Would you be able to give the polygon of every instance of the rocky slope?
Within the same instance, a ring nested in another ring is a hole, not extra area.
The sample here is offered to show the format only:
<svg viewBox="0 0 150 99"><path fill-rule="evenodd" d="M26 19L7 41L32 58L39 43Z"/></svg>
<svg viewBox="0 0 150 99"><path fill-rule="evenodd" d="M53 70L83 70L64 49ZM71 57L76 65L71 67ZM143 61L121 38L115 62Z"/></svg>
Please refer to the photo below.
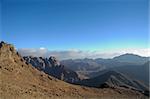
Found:
<svg viewBox="0 0 150 99"><path fill-rule="evenodd" d="M124 99L144 99L149 98L136 91L134 91L127 89L118 89L120 88L115 89L109 88L99 89L83 87L70 84L64 82L48 75L43 72L36 69L29 64L25 62L23 58L17 53L12 45L1 42L0 45L0 98L3 99L64 99L82 99L84 98L89 99L93 98L98 99L114 99L118 98L119 99L123 98Z"/></svg>
<svg viewBox="0 0 150 99"><path fill-rule="evenodd" d="M32 64L32 66L36 67L37 69L46 73L61 80L71 83L73 83L79 81L80 79L78 76L78 74L70 69L65 67L64 65L60 64L58 60L54 57L52 56L48 58L37 57L27 56L23 58L25 59L23 60L26 60L26 62Z"/></svg>
<svg viewBox="0 0 150 99"><path fill-rule="evenodd" d="M149 86L150 85L149 78L150 80L149 75L149 70L150 62L147 62L141 65L135 66L129 66L131 65L127 66L112 68L112 69L120 72L130 77L138 80L142 82L146 85Z"/></svg>
<svg viewBox="0 0 150 99"><path fill-rule="evenodd" d="M105 87L114 87L112 88L117 87L123 87L131 89L141 91L139 92L144 92L145 90L145 92L149 90L148 87L145 86L145 85L138 81L132 79L118 72L114 71L109 71L105 72L98 76L90 79L86 79L79 82L78 83L78 84L87 86L92 87L102 88Z"/></svg>
<svg viewBox="0 0 150 99"><path fill-rule="evenodd" d="M141 82L148 87L150 85L149 78L149 70L150 62L147 62L141 65L126 65L119 67L110 68L102 71L95 72L88 74L92 77L95 77L100 75L105 72L114 70L115 71L119 72L123 74L128 77L133 78L131 79L135 79Z"/></svg>

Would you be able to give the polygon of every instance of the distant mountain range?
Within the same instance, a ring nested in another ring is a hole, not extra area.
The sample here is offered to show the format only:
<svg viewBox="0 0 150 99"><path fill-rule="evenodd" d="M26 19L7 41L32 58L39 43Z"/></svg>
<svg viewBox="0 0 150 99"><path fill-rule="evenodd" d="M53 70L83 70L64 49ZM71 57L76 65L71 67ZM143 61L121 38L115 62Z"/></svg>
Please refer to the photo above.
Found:
<svg viewBox="0 0 150 99"><path fill-rule="evenodd" d="M148 89L149 89L150 82L149 81L150 77L149 76L149 65L150 67L149 57L142 57L138 55L130 54L125 54L118 56L111 59L104 59L100 58L96 59L90 59L84 58L86 59L64 60L60 62L69 68L71 68L74 70L84 79L78 82L77 83L82 85L94 87L100 87L106 84L108 84L104 86L122 86L130 88L135 88L133 89L144 91ZM116 72L118 73L115 73Z"/></svg>
<svg viewBox="0 0 150 99"><path fill-rule="evenodd" d="M118 67L123 68L121 67L126 68L124 67L129 68L127 67L135 68L131 70L133 70L137 67L138 69L138 67L142 67L143 63L144 64L149 61L149 57L142 57L137 55L131 54L124 54L119 56L118 56L111 59L104 59L100 58L94 59L86 59L88 58L82 59L78 59L72 60L72 59L60 61L62 62L60 63L68 67L69 68L73 68L71 69L75 71L79 74L82 75L83 79L85 78L89 78L93 77L93 73L98 72L109 69L116 68L120 68ZM142 70L144 68L141 68L141 69ZM140 73L139 73L140 75L142 74ZM146 78L147 80L147 77Z"/></svg>
<svg viewBox="0 0 150 99"><path fill-rule="evenodd" d="M124 54L119 56L118 56L111 59L101 59L103 58L91 59L86 58L84 59L77 59L71 60L73 59L65 60L61 61L61 63L69 67L74 68L72 69L78 71L83 70L89 71L91 70L95 70L93 71L97 70L98 67L100 71L101 70L106 68L117 67L127 65L141 65L149 61L149 57L142 57L137 55L131 54Z"/></svg>

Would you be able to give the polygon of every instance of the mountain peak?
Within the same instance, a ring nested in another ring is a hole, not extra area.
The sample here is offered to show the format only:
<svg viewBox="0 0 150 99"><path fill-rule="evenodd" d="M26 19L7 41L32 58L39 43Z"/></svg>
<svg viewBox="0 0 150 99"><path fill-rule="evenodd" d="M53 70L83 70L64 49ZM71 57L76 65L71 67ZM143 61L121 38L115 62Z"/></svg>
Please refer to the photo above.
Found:
<svg viewBox="0 0 150 99"><path fill-rule="evenodd" d="M17 53L13 45L5 43L4 41L1 41L0 46L0 55L1 59L0 57L1 60L4 60L13 59L11 60L21 58L18 52Z"/></svg>
<svg viewBox="0 0 150 99"><path fill-rule="evenodd" d="M118 58L122 58L131 57L142 57L140 56L135 54L129 53L124 54L119 56L114 57L114 59Z"/></svg>
<svg viewBox="0 0 150 99"><path fill-rule="evenodd" d="M5 50L3 49L8 50L14 52L15 50L14 46L10 44L8 44L3 41L1 41L0 44L0 49L1 49Z"/></svg>
<svg viewBox="0 0 150 99"><path fill-rule="evenodd" d="M13 45L5 43L6 42L2 41L0 43L0 48L3 49L1 48L5 49L3 48L8 49L12 51L14 49Z"/></svg>
<svg viewBox="0 0 150 99"><path fill-rule="evenodd" d="M138 64L141 64L147 62L148 60L148 58L146 57L142 57L138 55L127 53L128 54L124 54L113 58L113 60L121 62L134 63L132 62L136 63L135 62Z"/></svg>

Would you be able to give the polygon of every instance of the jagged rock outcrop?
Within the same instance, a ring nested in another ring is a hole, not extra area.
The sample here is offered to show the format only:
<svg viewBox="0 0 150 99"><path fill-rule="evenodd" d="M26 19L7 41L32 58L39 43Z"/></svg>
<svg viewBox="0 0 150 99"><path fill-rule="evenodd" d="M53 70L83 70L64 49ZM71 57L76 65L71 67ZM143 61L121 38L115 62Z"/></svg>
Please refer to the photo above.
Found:
<svg viewBox="0 0 150 99"><path fill-rule="evenodd" d="M64 65L60 64L60 62L53 56L48 57L50 58L35 57L30 56L27 56L23 58L27 61L26 62L31 64L38 69L38 70L43 71L46 73L59 79L67 82L72 83L79 81L80 79L78 76L78 74L70 69L65 67Z"/></svg>
<svg viewBox="0 0 150 99"><path fill-rule="evenodd" d="M60 66L60 62L55 58L57 57L51 56L50 55L49 60L52 66Z"/></svg>

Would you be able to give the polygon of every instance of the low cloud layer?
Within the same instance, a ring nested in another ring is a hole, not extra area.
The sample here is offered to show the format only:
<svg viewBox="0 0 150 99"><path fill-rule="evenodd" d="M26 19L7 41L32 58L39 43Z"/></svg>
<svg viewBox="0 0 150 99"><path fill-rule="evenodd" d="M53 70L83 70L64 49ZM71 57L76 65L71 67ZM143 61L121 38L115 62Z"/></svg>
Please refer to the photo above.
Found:
<svg viewBox="0 0 150 99"><path fill-rule="evenodd" d="M150 56L150 49L123 49L111 51L104 52L100 51L88 51L74 50L58 51L49 51L49 50L45 48L33 49L21 48L23 49L18 49L18 52L23 56L34 56L41 57L39 56L45 57L54 56L61 60L68 59L76 59L80 58L78 59L85 58L94 58L92 59L99 58L112 58L119 55L123 54L128 53L136 54L142 56Z"/></svg>

